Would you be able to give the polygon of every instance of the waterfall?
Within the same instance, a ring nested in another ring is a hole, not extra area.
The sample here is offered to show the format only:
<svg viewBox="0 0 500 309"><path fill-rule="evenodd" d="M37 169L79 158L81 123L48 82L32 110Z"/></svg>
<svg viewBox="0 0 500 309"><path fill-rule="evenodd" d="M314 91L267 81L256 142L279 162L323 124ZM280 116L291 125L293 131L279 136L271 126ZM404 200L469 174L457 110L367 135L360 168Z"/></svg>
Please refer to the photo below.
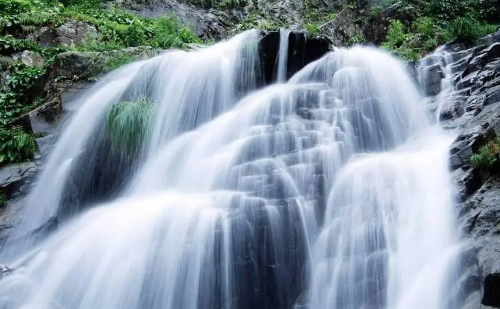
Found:
<svg viewBox="0 0 500 309"><path fill-rule="evenodd" d="M288 53L289 47L289 37L291 32L289 29L281 28L280 31L280 42L278 60L278 66L277 83L285 83L287 80L287 72Z"/></svg>
<svg viewBox="0 0 500 309"><path fill-rule="evenodd" d="M108 76L85 96L78 112L59 141L28 203L23 231L32 230L52 216L66 216L66 221L47 239L0 252L10 257L14 271L0 282L0 308L143 309L217 309L290 308L306 306L312 309L389 308L443 308L450 269L458 247L455 235L451 185L447 165L447 150L454 136L433 125L421 95L401 63L380 50L364 47L339 49L304 67L287 82L256 89L259 76L257 48L258 34L253 30L211 47L194 52L172 51L147 61L134 63ZM139 100L152 109L151 119L134 156L118 152L111 133L109 114L117 106ZM285 63L286 53L281 47L280 62ZM46 180L58 174L57 182ZM282 64L278 72L287 72Z"/></svg>
<svg viewBox="0 0 500 309"><path fill-rule="evenodd" d="M436 108L435 116L438 123L442 120L442 111L446 104L450 104L452 95L454 90L453 73L453 65L454 63L452 53L446 50L445 46L441 46L428 56L421 60L417 68L418 78L420 83L423 87L424 95L434 95Z"/></svg>
<svg viewBox="0 0 500 309"><path fill-rule="evenodd" d="M64 130L41 175L34 190L28 197L22 215L22 221L15 231L15 236L22 236L37 228L62 211L70 214L77 213L83 204L99 201L105 194L115 196L119 194L123 185L118 179L124 180L132 171L124 172L131 165L108 150L103 121L111 106L121 100L133 100L146 95L159 106L155 111L154 129L149 141L145 143L141 155L145 158L152 156L158 151L158 146L182 132L191 130L205 122L230 109L242 95L256 87L258 78L257 43L259 35L257 31L249 31L237 36L230 40L199 51L189 53L179 50L169 51L150 60L135 63L125 67L107 76L89 91L85 97L75 104L79 107L74 118ZM103 169L115 171L106 175L99 175ZM75 201L72 196L78 197Z"/></svg>

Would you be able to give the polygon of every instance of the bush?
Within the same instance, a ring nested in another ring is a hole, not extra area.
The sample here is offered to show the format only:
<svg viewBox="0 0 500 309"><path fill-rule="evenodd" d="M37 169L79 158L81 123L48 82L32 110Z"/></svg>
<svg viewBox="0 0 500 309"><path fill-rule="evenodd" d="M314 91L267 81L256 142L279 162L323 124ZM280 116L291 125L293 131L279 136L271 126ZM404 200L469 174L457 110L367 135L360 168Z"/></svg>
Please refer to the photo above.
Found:
<svg viewBox="0 0 500 309"><path fill-rule="evenodd" d="M497 161L497 157L499 152L499 148L498 141L493 141L480 148L478 153L472 155L471 160L471 165L482 170L488 170L492 168Z"/></svg>
<svg viewBox="0 0 500 309"><path fill-rule="evenodd" d="M360 33L357 33L357 34L350 38L348 42L351 45L362 44L366 42L364 35Z"/></svg>
<svg viewBox="0 0 500 309"><path fill-rule="evenodd" d="M472 43L476 41L482 37L490 33L495 31L496 27L495 25L489 25L476 19L473 15L469 15L467 16L458 18L452 21L447 24L446 29L451 37L465 43Z"/></svg>
<svg viewBox="0 0 500 309"><path fill-rule="evenodd" d="M305 25L305 30L306 28L307 33L313 36L318 36L320 34L320 30L318 25L314 23L310 23Z"/></svg>
<svg viewBox="0 0 500 309"><path fill-rule="evenodd" d="M34 138L31 134L26 133L21 127L16 127L9 129L5 128L0 128L0 166L6 164L26 161L32 158L36 151L36 142Z"/></svg>
<svg viewBox="0 0 500 309"><path fill-rule="evenodd" d="M411 42L414 37L414 34L407 32L404 25L401 21L397 20L392 20L386 39L386 41L382 43L382 48L386 50L391 51L395 53L404 59L409 60L416 60L419 56L419 50L412 47Z"/></svg>
<svg viewBox="0 0 500 309"><path fill-rule="evenodd" d="M31 1L27 0L0 0L0 12L2 12L2 15L14 15L22 13L29 11L32 6L33 5Z"/></svg>
<svg viewBox="0 0 500 309"><path fill-rule="evenodd" d="M394 49L396 49L400 47L406 42L410 39L410 34L406 33L404 24L401 21L397 20L392 20L391 23L386 39L386 42L383 43L384 46Z"/></svg>

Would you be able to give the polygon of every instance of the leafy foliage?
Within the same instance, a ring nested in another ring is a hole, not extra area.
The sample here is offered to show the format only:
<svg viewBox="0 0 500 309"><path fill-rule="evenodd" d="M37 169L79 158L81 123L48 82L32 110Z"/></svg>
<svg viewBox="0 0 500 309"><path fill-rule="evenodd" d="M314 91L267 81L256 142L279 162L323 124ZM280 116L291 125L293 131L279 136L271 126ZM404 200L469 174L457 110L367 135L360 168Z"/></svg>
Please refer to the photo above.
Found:
<svg viewBox="0 0 500 309"><path fill-rule="evenodd" d="M306 28L307 33L313 36L316 36L320 34L320 30L318 25L314 23L309 23L305 25L305 30Z"/></svg>
<svg viewBox="0 0 500 309"><path fill-rule="evenodd" d="M29 40L17 39L9 35L7 36L0 36L0 55L9 55L15 52L38 49L38 47L36 43Z"/></svg>
<svg viewBox="0 0 500 309"><path fill-rule="evenodd" d="M11 73L10 75L4 84L1 92L0 93L0 125L5 125L6 124L22 113L27 111L23 97L35 83L37 80L45 71L44 69L40 69L22 64L23 63L17 62L11 69Z"/></svg>
<svg viewBox="0 0 500 309"><path fill-rule="evenodd" d="M487 170L491 169L498 160L499 148L498 141L493 141L480 148L478 153L472 155L471 160L471 165L482 170Z"/></svg>
<svg viewBox="0 0 500 309"><path fill-rule="evenodd" d="M11 129L8 129L4 127L0 127L0 166L5 164L25 161L31 159L36 151L36 143L34 137L30 134L26 133L21 127L15 127Z"/></svg>
<svg viewBox="0 0 500 309"><path fill-rule="evenodd" d="M399 9L402 20L392 19L387 37L382 46L386 49L392 51L404 58L413 60L432 50L448 41L455 40L469 44L486 35L495 31L497 27L494 23L500 23L500 0L433 0L429 1L401 0ZM386 7L395 1L384 4Z"/></svg>
<svg viewBox="0 0 500 309"><path fill-rule="evenodd" d="M145 139L148 135L150 128L150 121L153 114L153 103L146 97L141 97L135 101L122 101L113 105L108 114L106 122L107 133L111 142L112 148L129 158L137 156Z"/></svg>
<svg viewBox="0 0 500 309"><path fill-rule="evenodd" d="M357 33L357 34L350 38L348 42L351 45L361 44L365 42L366 41L364 35L360 33Z"/></svg>

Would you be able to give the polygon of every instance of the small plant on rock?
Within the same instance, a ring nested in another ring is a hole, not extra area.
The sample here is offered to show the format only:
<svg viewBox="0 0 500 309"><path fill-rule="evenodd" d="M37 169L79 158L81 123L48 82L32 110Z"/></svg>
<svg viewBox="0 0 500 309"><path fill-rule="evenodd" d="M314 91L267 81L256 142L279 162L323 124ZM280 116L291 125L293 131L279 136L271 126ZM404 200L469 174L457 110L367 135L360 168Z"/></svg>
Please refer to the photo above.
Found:
<svg viewBox="0 0 500 309"><path fill-rule="evenodd" d="M478 153L472 155L471 162L472 166L480 169L486 171L491 169L495 164L498 160L499 148L498 141L493 141L479 149Z"/></svg>
<svg viewBox="0 0 500 309"><path fill-rule="evenodd" d="M146 97L141 97L135 101L122 101L114 104L108 114L106 124L107 133L114 150L118 151L129 158L133 158L138 155L144 141L147 137L150 129L150 123L153 113L153 103Z"/></svg>
<svg viewBox="0 0 500 309"><path fill-rule="evenodd" d="M34 137L30 134L25 132L22 127L15 127L11 129L0 128L0 166L6 164L11 163L22 162L28 160L32 158L36 151L36 142Z"/></svg>

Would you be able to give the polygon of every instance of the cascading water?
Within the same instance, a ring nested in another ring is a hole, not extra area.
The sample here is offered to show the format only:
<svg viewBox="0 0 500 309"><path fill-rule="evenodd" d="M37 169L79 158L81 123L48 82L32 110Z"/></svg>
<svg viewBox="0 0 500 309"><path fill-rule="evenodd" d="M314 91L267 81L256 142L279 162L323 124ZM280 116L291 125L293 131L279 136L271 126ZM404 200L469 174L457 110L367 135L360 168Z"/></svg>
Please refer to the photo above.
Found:
<svg viewBox="0 0 500 309"><path fill-rule="evenodd" d="M16 251L18 257L10 264L17 269L0 282L0 308L144 309L287 308L306 305L313 309L340 308L443 308L448 269L457 249L454 235L451 189L447 167L447 150L453 137L432 126L421 96L399 62L377 49L357 47L350 50L340 49L307 66L289 81L254 91L257 70L255 49L244 44L257 38L254 31L226 43L193 53L173 52L151 60L134 64L110 76L87 97L81 110L66 131L72 132L91 114L91 120L66 155L62 149L69 133L62 137L47 166L61 174L60 183L39 183L38 191L48 186L56 196L51 204L43 204L28 226L32 229L63 210L64 185L77 170L75 160L79 160L88 166L89 157L100 155L84 148L86 141L103 135L105 113L118 101L146 96L154 103L153 122L131 171L118 174L125 183L109 202L98 205L71 220L43 242ZM31 199L41 198L35 189ZM107 161L93 166L109 167Z"/></svg>
<svg viewBox="0 0 500 309"><path fill-rule="evenodd" d="M277 82L280 83L285 83L287 80L287 69L289 42L290 33L291 33L289 29L282 28L280 31L280 43L278 59L278 63Z"/></svg>
<svg viewBox="0 0 500 309"><path fill-rule="evenodd" d="M182 132L190 130L226 111L232 107L242 95L256 87L258 77L257 44L259 35L257 31L248 31L228 41L197 52L170 51L150 60L132 64L113 73L98 84L76 105L81 106L73 120L65 130L51 155L37 184L25 203L27 207L23 210L22 221L15 231L16 246L19 246L17 238L24 235L40 226L59 213L77 213L83 204L97 201L119 194L129 174L134 173L130 163L121 156L109 151L109 142L104 131L104 120L111 106L121 100L134 100L146 95L159 106L155 111L155 116L153 134L143 148L141 157L145 158L153 155L158 151L158 147Z"/></svg>
<svg viewBox="0 0 500 309"><path fill-rule="evenodd" d="M417 69L420 84L423 85L423 91L425 95L437 96L433 99L435 100L436 110L435 114L437 123L441 121L442 116L441 114L444 106L451 102L451 97L454 91L453 74L453 65L454 63L452 54L445 49L445 46L441 46L430 55L421 60Z"/></svg>

